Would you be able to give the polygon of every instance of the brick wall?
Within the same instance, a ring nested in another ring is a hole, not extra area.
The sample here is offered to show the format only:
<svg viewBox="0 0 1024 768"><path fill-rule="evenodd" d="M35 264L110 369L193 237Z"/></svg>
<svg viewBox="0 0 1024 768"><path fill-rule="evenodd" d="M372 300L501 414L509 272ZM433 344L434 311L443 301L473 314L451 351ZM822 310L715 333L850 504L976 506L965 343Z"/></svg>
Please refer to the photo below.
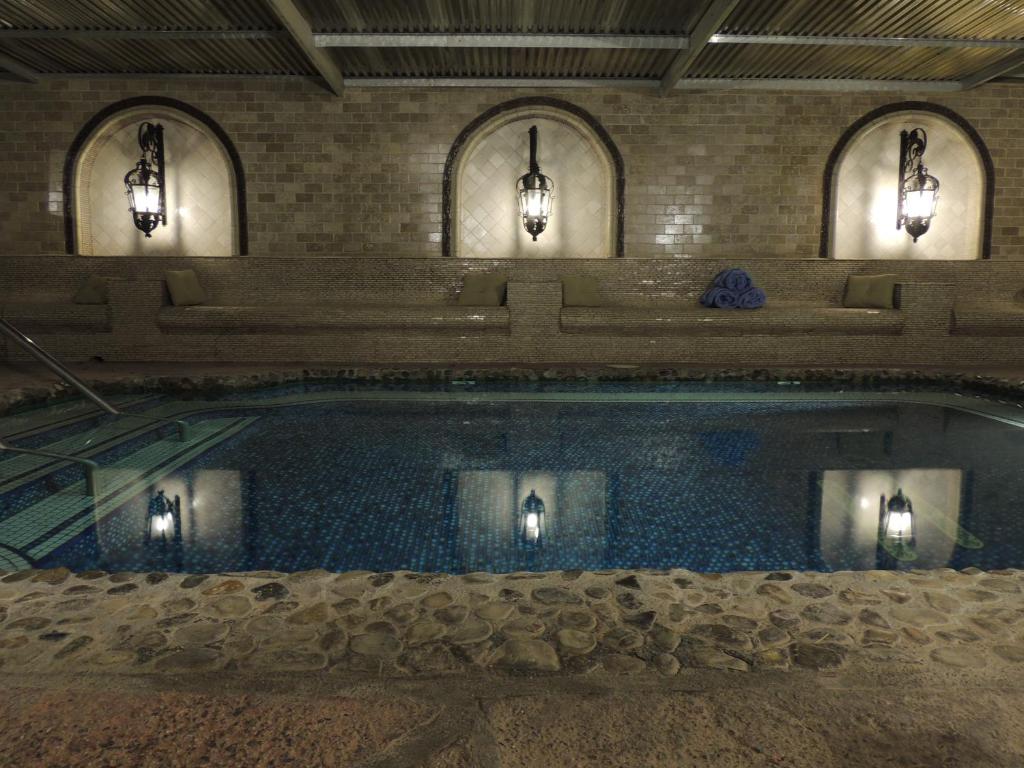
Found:
<svg viewBox="0 0 1024 768"><path fill-rule="evenodd" d="M323 256L431 256L440 254L441 172L451 141L471 119L490 106L517 96L543 94L569 100L593 113L609 131L624 156L627 180L625 225L627 257L811 257L817 254L823 168L828 154L845 127L872 108L895 101L920 98L919 94L776 93L741 91L681 92L664 98L645 91L587 90L350 88L339 100L306 81L273 79L145 80L120 81L114 78L0 85L0 238L3 253L62 253L63 236L58 193L63 157L77 130L103 106L130 96L161 95L181 99L207 112L224 127L239 149L247 175L252 255ZM954 109L972 122L989 146L998 171L992 258L1013 260L1021 250L1024 221L1024 146L1019 117L1024 105L1024 86L993 85L963 94L928 94L926 98Z"/></svg>
<svg viewBox="0 0 1024 768"><path fill-rule="evenodd" d="M575 89L542 92L574 103L593 113L614 138L625 160L625 260L469 260L441 259L441 172L450 144L469 121L494 104L536 92L523 89L350 89L338 100L309 82L277 79L137 80L95 79L0 86L0 312L19 302L65 303L87 273L102 274L114 281L106 331L40 329L42 344L68 360L243 360L381 363L705 363L729 365L975 365L1019 363L1020 345L1017 327L973 335L956 334L956 301L995 302L998 322L1014 316L1024 275L1018 265L1024 221L1024 143L1017 114L1024 110L1024 86L997 85L933 98L970 120L988 144L996 166L996 195L991 262L886 262L906 287L905 330L894 336L752 332L750 339L686 334L639 338L622 333L567 333L559 326L559 275L586 272L600 278L610 304L692 303L714 272L731 264L750 268L773 302L800 302L817 307L837 304L848 273L878 271L878 263L818 259L822 175L827 156L847 125L877 106L918 97L914 94L684 92L663 98L649 92ZM109 103L139 95L167 96L191 103L217 120L237 145L247 175L250 257L211 259L167 257L64 257L61 175L66 150L84 122ZM511 276L509 330L502 335L367 328L359 331L262 333L246 329L173 334L159 324L163 269L195 266L218 304L345 303L450 302L467 270L502 269Z"/></svg>

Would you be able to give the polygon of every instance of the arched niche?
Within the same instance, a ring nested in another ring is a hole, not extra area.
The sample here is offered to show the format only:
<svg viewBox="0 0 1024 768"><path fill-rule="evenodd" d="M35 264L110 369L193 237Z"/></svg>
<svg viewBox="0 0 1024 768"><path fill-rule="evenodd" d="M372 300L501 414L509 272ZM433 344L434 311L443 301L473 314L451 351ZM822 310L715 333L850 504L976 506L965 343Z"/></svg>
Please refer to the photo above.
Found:
<svg viewBox="0 0 1024 768"><path fill-rule="evenodd" d="M160 97L140 97L111 104L89 120L76 137L66 157L64 169L65 243L67 253L86 255L159 255L214 256L246 255L248 247L244 173L238 153L226 133L210 116L181 101ZM164 130L168 224L158 226L149 240L133 226L122 177L138 161L140 153L137 141L138 125L145 121L163 124Z"/></svg>
<svg viewBox="0 0 1024 768"><path fill-rule="evenodd" d="M963 117L945 107L925 102L902 102L881 107L863 116L846 130L828 158L823 185L822 231L819 255L826 258L853 259L969 260L990 257L994 171L990 154L979 134ZM928 140L923 162L940 183L938 208L928 231L915 244L905 231L896 229L899 165L900 131L924 128Z"/></svg>
<svg viewBox="0 0 1024 768"><path fill-rule="evenodd" d="M623 256L624 173L621 155L608 133L592 115L569 102L545 97L527 97L502 103L484 112L466 126L453 143L445 164L442 194L442 250L444 256L497 258L538 257L593 257ZM553 212L547 228L534 243L523 228L515 194L515 181L526 172L529 154L528 130L531 125L539 126L539 160L542 172L552 178L555 184Z"/></svg>

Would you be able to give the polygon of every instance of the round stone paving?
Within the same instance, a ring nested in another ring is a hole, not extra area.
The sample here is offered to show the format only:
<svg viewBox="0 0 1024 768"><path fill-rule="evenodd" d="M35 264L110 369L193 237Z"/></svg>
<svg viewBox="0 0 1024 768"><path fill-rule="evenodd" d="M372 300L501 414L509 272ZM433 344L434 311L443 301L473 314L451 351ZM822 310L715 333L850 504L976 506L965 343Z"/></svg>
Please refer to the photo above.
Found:
<svg viewBox="0 0 1024 768"><path fill-rule="evenodd" d="M899 664L958 672L1014 668L1024 663L1024 611L1020 606L1024 571L1008 570L987 573L975 569L896 572L698 574L679 570L446 575L434 574L306 571L300 574L238 573L219 576L88 572L79 574L53 569L0 574L0 670L14 671L96 670L106 672L181 674L219 670L309 672L331 668L391 675L433 674L477 667L503 673L590 673L677 675L690 668L752 674L764 671L830 674L859 663Z"/></svg>

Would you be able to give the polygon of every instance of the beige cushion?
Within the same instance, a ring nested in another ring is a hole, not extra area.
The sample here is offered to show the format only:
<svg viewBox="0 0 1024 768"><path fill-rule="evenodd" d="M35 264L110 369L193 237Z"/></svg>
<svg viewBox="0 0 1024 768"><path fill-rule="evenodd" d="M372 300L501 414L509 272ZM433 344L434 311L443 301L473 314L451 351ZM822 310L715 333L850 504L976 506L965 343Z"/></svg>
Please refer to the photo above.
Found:
<svg viewBox="0 0 1024 768"><path fill-rule="evenodd" d="M596 278L589 276L578 276L562 276L560 279L562 283L562 290L563 306L572 307L598 307L602 305L599 282Z"/></svg>
<svg viewBox="0 0 1024 768"><path fill-rule="evenodd" d="M106 279L99 277L90 275L78 290L73 298L73 303L93 305L98 304L107 304L109 299L109 289Z"/></svg>
<svg viewBox="0 0 1024 768"><path fill-rule="evenodd" d="M200 305L206 303L206 296L193 269L179 271L171 270L165 271L165 278L173 306L187 306Z"/></svg>
<svg viewBox="0 0 1024 768"><path fill-rule="evenodd" d="M880 275L849 275L843 300L843 306L849 308L865 308L892 309L894 305L894 290L897 278L894 274L882 274Z"/></svg>
<svg viewBox="0 0 1024 768"><path fill-rule="evenodd" d="M483 273L481 274L467 274L463 281L463 288L458 297L457 303L462 306L503 306L506 300L507 276L499 273Z"/></svg>

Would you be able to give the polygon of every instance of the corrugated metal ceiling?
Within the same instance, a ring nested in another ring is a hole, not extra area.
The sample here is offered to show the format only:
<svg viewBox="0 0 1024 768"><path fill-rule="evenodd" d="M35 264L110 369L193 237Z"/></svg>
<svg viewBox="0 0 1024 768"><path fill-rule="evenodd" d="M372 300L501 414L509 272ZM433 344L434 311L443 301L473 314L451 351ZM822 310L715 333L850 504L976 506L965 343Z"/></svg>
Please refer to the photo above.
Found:
<svg viewBox="0 0 1024 768"><path fill-rule="evenodd" d="M178 74L315 75L315 70L289 40L151 40L139 41L114 39L74 40L41 39L34 40L4 41L0 51L41 74L86 74L90 73L111 74L149 73Z"/></svg>
<svg viewBox="0 0 1024 768"><path fill-rule="evenodd" d="M745 34L824 35L882 37L926 37L1024 39L1024 3L1019 0L756 0L752 2L741 2L720 31L724 33Z"/></svg>
<svg viewBox="0 0 1024 768"><path fill-rule="evenodd" d="M264 0L4 0L0 5L0 28L41 29L275 29L280 26Z"/></svg>
<svg viewBox="0 0 1024 768"><path fill-rule="evenodd" d="M383 32L406 32L563 33L678 34L688 32L693 22L709 4L710 0L429 0L425 2L408 2L404 0L300 0L299 3L316 31Z"/></svg>
<svg viewBox="0 0 1024 768"><path fill-rule="evenodd" d="M334 49L334 57L347 77L453 77L492 78L504 77L660 78L675 54L669 50L642 50L620 49L614 50L535 48L360 48L356 49Z"/></svg>
<svg viewBox="0 0 1024 768"><path fill-rule="evenodd" d="M713 45L704 50L689 73L690 77L721 78L799 78L891 80L958 80L1006 56L1006 51L974 48L943 49L939 48L894 48L850 46L832 47L813 45Z"/></svg>
<svg viewBox="0 0 1024 768"><path fill-rule="evenodd" d="M313 64L284 30L267 0L0 0L0 53L19 65L42 75L79 74L229 74L316 75ZM689 35L712 0L331 0L294 0L317 33L372 33ZM879 37L977 38L1024 41L1024 0L743 0L718 31L726 34ZM667 71L676 51L644 48L500 47L493 48L397 47L390 40L387 46L326 49L346 78L618 78L658 80ZM882 48L857 46L735 44L709 44L686 73L686 78L823 79L959 81L1015 54L1012 50L975 47ZM264 31L272 34L264 39L89 39L86 31L179 31L231 32ZM16 39L2 37L4 30L68 33L68 38Z"/></svg>

